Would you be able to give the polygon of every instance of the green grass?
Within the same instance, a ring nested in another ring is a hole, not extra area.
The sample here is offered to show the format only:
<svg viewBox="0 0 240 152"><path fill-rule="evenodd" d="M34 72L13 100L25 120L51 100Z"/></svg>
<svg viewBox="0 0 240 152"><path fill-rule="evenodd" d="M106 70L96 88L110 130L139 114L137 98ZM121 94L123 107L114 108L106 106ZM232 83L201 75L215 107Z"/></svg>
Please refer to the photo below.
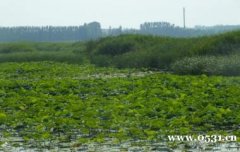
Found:
<svg viewBox="0 0 240 152"><path fill-rule="evenodd" d="M91 62L97 65L102 66L113 66L122 68L131 67L139 68L140 67L150 68L165 69L169 69L171 64L186 57L201 56L226 56L239 51L240 45L240 32L232 32L210 37L188 38L181 38L159 37L150 36L130 35L124 35L116 37L110 37L102 39L98 41L88 42L87 46L87 50L89 54Z"/></svg>
<svg viewBox="0 0 240 152"><path fill-rule="evenodd" d="M129 68L144 68L171 71L182 74L198 74L221 75L227 75L226 72L230 75L239 75L239 72L227 72L230 71L239 71L239 62L230 63L231 57L235 54L239 54L240 46L240 31L226 33L214 36L193 38L179 38L161 37L137 35L123 35L115 37L109 37L94 41L90 41L85 43L81 42L73 43L32 43L28 42L8 43L0 43L0 62L16 62L39 61L52 61L79 64L91 63L97 66L104 67ZM205 64L204 62L210 63L212 64L207 66L207 72L196 64L196 62ZM215 68L213 64L219 64L221 59L221 65L224 65L224 68ZM192 65L193 73L191 69L186 69L186 63ZM234 64L234 66L227 66L227 63ZM239 60L239 56L237 55L235 60ZM177 64L177 66L172 66Z"/></svg>
<svg viewBox="0 0 240 152"><path fill-rule="evenodd" d="M171 74L155 73L127 69L119 70L112 68L100 68L90 65L81 66L50 62L31 62L29 63L0 63L0 123L1 131L4 136L14 136L14 133L28 141L29 139L42 140L68 140L72 137L78 134L82 135L74 139L80 142L102 142L106 139L113 139L117 142L134 139L152 140L162 141L162 135L173 134L222 134L233 134L239 136L240 110L239 97L240 77L222 77L220 76L208 77L204 75L198 76L179 76ZM137 73L143 73L138 76Z"/></svg>
<svg viewBox="0 0 240 152"><path fill-rule="evenodd" d="M84 46L85 45L81 44L76 45L75 43L37 43L23 42L20 42L16 43L4 43L0 44L0 62L21 62L42 61L51 61L62 62L78 64L82 64L87 62L86 55L84 51Z"/></svg>
<svg viewBox="0 0 240 152"><path fill-rule="evenodd" d="M0 56L0 62L4 63L5 62L22 62L41 61L50 61L61 62L78 64L82 64L86 62L86 57L83 56L73 52L67 51L69 52L63 51L55 51L47 52L33 51L35 52L17 53L4 54Z"/></svg>

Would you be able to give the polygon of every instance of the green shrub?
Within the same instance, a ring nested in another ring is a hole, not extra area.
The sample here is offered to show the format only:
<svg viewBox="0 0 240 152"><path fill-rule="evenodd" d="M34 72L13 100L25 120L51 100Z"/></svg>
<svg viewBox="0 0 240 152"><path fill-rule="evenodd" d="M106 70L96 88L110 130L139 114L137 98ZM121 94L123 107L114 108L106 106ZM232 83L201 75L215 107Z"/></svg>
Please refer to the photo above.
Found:
<svg viewBox="0 0 240 152"><path fill-rule="evenodd" d="M98 51L98 54L106 55L110 55L113 56L122 54L132 51L136 50L135 49L134 43L125 41L111 41L100 45L97 51Z"/></svg>
<svg viewBox="0 0 240 152"><path fill-rule="evenodd" d="M186 57L203 56L208 56L229 55L240 48L240 32L232 32L214 36L193 38L181 38L159 37L150 36L134 35L120 35L122 36L104 38L97 41L92 41L88 43L87 51L89 51L89 58L91 62L99 66L103 66L103 65L120 67L122 68L129 67L142 68L140 67L148 68L169 69L171 64ZM198 63L196 69L191 69L193 74L204 73L198 70L200 69L204 69L200 67L208 63ZM100 60L103 59L112 60L106 64L106 60ZM102 56L106 56L105 58ZM95 60L99 60L96 62Z"/></svg>
<svg viewBox="0 0 240 152"><path fill-rule="evenodd" d="M235 49L239 49L240 47L240 33L238 32L234 32L232 33L227 33L219 35L212 37L207 37L204 39L199 39L195 47L195 50L198 55L228 55L232 53Z"/></svg>
<svg viewBox="0 0 240 152"><path fill-rule="evenodd" d="M75 54L71 52L37 52L38 51L34 52L16 53L2 54L0 57L0 62L23 62L40 61L53 61L70 63L74 63L81 64L84 62L85 62L85 57L81 54Z"/></svg>
<svg viewBox="0 0 240 152"><path fill-rule="evenodd" d="M171 69L174 73L181 74L191 74L196 75L200 74L215 75L222 75L229 76L240 75L240 55L236 54L235 55L223 56L208 56L188 57L181 60L177 61L171 65Z"/></svg>
<svg viewBox="0 0 240 152"><path fill-rule="evenodd" d="M112 57L101 55L97 55L99 56L93 56L91 59L93 64L103 67L111 66L112 64Z"/></svg>
<svg viewBox="0 0 240 152"><path fill-rule="evenodd" d="M39 43L33 42L35 43L25 42L21 42L17 43L4 43L0 44L0 62L21 62L42 61L52 61L63 62L81 64L84 62L88 62L86 60L85 45L82 43L51 43L43 42Z"/></svg>
<svg viewBox="0 0 240 152"><path fill-rule="evenodd" d="M5 54L10 53L14 53L27 52L31 52L35 51L35 49L25 44L18 43L20 44L12 44L2 45L0 48L0 53L4 53Z"/></svg>

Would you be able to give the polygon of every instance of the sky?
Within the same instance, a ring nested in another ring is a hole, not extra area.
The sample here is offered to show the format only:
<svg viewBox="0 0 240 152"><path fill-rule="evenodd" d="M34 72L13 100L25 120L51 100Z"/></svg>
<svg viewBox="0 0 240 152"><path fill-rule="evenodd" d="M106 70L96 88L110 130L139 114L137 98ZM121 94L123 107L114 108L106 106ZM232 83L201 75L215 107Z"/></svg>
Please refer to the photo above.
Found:
<svg viewBox="0 0 240 152"><path fill-rule="evenodd" d="M125 28L139 28L140 24L145 22L162 21L166 21L179 26L183 26L183 7L186 7L186 23L187 27L192 27L196 25L204 25L208 26L217 25L235 25L240 24L240 0L0 0L0 26L43 26L47 25L58 26L70 26L81 25L89 22L96 21L100 22L103 28L113 27L117 27L121 26Z"/></svg>

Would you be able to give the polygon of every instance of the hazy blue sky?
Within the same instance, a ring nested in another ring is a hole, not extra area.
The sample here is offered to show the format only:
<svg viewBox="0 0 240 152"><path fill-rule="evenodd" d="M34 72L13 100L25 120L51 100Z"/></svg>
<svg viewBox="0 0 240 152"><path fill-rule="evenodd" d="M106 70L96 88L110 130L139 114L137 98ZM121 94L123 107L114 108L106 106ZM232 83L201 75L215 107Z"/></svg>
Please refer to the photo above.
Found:
<svg viewBox="0 0 240 152"><path fill-rule="evenodd" d="M182 6L186 7L187 13L187 26L202 25L231 24L240 24L240 0L0 0L0 26L12 26L31 25L35 26L42 25L80 25L85 22L100 21L103 27L117 27L121 25L124 27L139 27L139 24L145 21L166 21L182 26Z"/></svg>

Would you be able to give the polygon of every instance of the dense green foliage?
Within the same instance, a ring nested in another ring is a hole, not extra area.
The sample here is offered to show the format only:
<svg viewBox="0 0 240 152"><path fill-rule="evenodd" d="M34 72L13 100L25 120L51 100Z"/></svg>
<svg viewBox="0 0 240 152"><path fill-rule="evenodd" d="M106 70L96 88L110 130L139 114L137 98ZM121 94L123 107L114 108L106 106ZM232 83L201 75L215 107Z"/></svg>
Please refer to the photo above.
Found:
<svg viewBox="0 0 240 152"><path fill-rule="evenodd" d="M176 61L186 57L199 56L205 56L212 55L210 56L228 55L239 51L240 45L240 32L233 32L220 35L208 37L192 38L186 39L180 38L158 37L149 36L131 35L125 35L117 37L110 37L99 40L93 42L89 42L87 46L91 62L97 65L104 66L129 67L144 67L148 68L169 69L170 65Z"/></svg>
<svg viewBox="0 0 240 152"><path fill-rule="evenodd" d="M118 70L107 68L96 68L93 66L81 66L50 62L40 62L38 63L0 63L0 122L1 132L6 136L12 136L17 135L23 137L27 142L29 139L58 140L66 140L73 137L80 142L93 141L103 142L107 137L116 141L122 141L130 139L162 140L162 136L169 134L194 134L203 133L208 134L212 133L240 135L239 129L240 117L239 89L240 85L240 78L210 77L204 75L198 76L178 76L169 74L153 73L129 70Z"/></svg>
<svg viewBox="0 0 240 152"><path fill-rule="evenodd" d="M37 61L56 61L61 62L74 63L81 64L85 62L86 60L85 46L83 44L69 43L46 43L48 42L42 43L18 42L14 43L1 43L0 46L0 62L16 62Z"/></svg>
<svg viewBox="0 0 240 152"><path fill-rule="evenodd" d="M213 56L191 57L185 58L179 61L177 61L173 64L172 65L171 69L174 73L181 74L190 74L197 75L199 74L216 75L235 76L240 75L240 55L238 54L226 56L217 56L219 57Z"/></svg>
<svg viewBox="0 0 240 152"><path fill-rule="evenodd" d="M168 135L188 135L211 134L240 136L239 126L240 122L240 76L240 32L233 32L209 37L187 38L179 38L133 35L123 35L115 37L108 37L87 42L66 43L52 43L48 42L36 43L30 42L0 43L0 145L3 151L10 151L3 148L11 146L20 147L29 145L40 148L46 143L55 147L60 147L67 144L73 147L79 147L96 143L100 145L108 143L112 145L124 145L129 142L132 147L134 142L153 143L165 142ZM145 30L156 25L146 24ZM165 70L169 72L156 72ZM223 77L225 76L237 76L235 77ZM23 145L22 141L27 141ZM175 143L170 143L174 147Z"/></svg>
<svg viewBox="0 0 240 152"><path fill-rule="evenodd" d="M233 72L235 71L239 71L239 64L240 36L240 32L232 32L214 36L193 38L176 38L151 36L133 35L123 35L115 37L109 37L85 43L81 42L73 43L30 43L24 42L20 43L0 43L0 62L14 62L37 61L54 61L80 64L89 62L98 66L107 66L121 68L146 68L171 71L182 74L197 74L220 75L239 75L239 72ZM215 68L214 64L218 64Z"/></svg>

